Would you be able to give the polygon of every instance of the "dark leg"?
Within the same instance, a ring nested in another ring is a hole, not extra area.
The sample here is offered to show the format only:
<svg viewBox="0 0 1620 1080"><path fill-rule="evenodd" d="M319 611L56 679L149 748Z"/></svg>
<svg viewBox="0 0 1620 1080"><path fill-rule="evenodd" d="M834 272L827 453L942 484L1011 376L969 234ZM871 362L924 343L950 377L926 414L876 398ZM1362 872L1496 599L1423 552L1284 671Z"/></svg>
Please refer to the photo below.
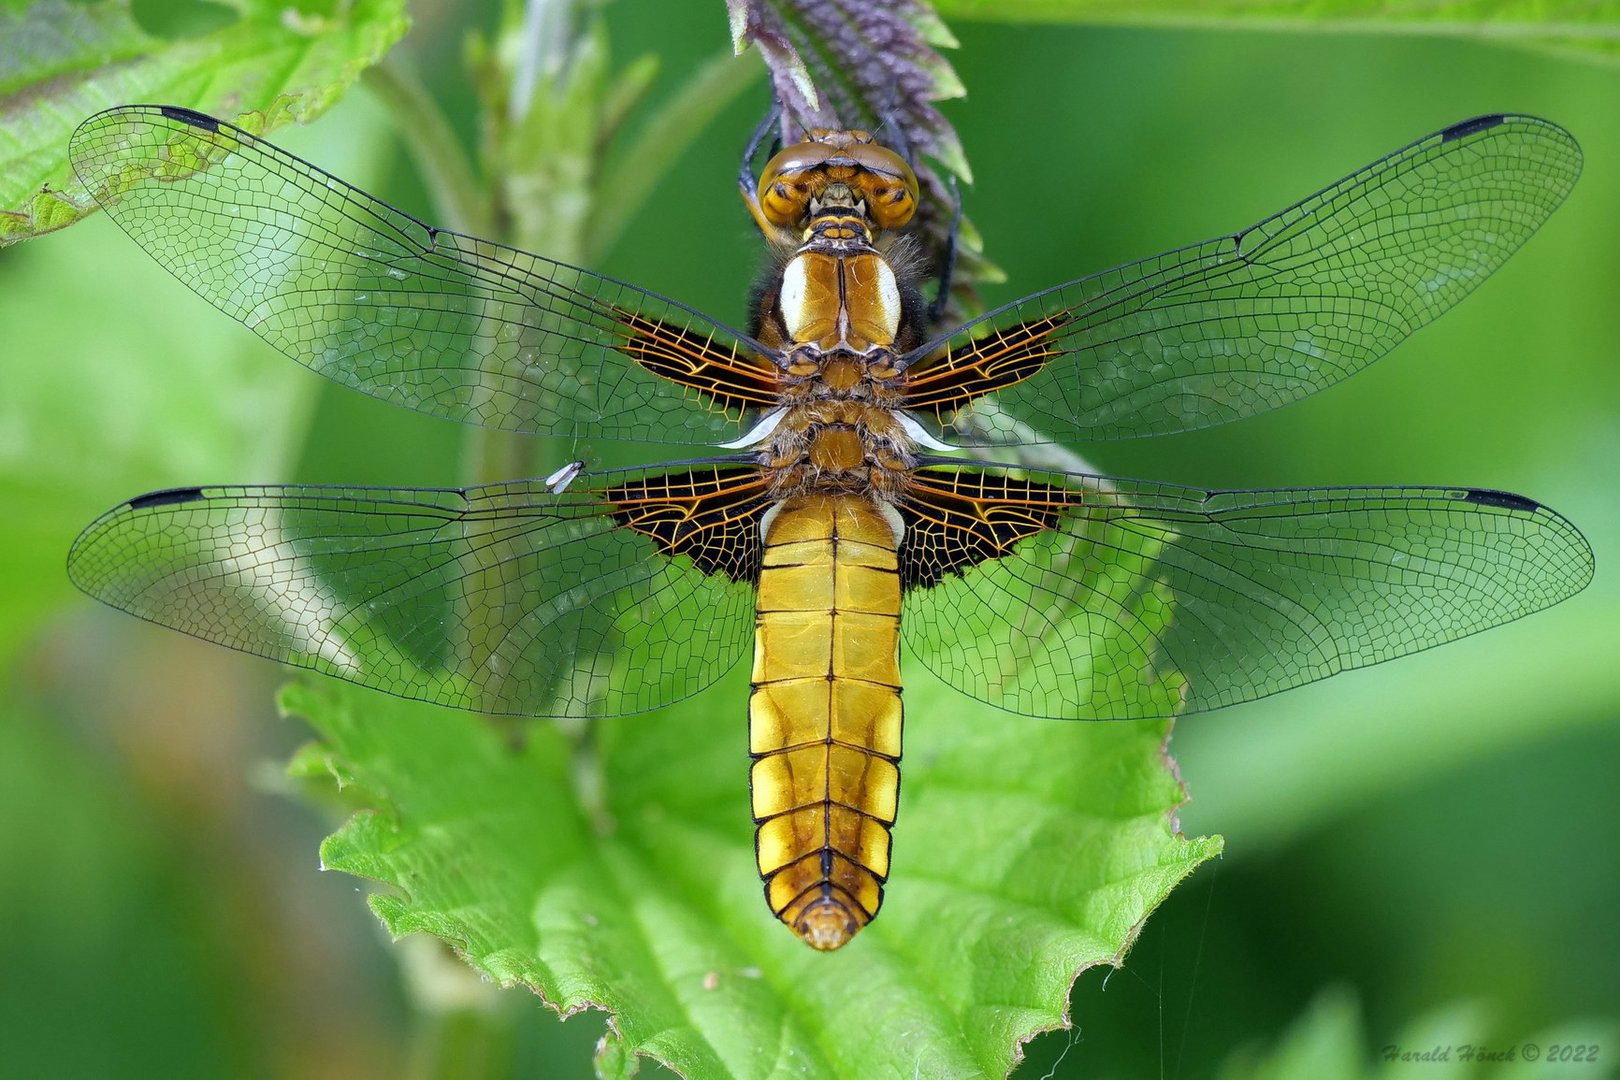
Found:
<svg viewBox="0 0 1620 1080"><path fill-rule="evenodd" d="M745 198L752 203L756 197L754 170L754 160L767 137L771 135L781 116L782 111L780 103L773 94L770 106L765 115L752 134L743 155L739 171L739 184Z"/></svg>
<svg viewBox="0 0 1620 1080"><path fill-rule="evenodd" d="M937 325L944 314L949 298L956 257L958 239L962 216L962 201L955 177L950 177L949 183L954 203L954 208L939 272L937 294L930 306L928 314L932 323Z"/></svg>

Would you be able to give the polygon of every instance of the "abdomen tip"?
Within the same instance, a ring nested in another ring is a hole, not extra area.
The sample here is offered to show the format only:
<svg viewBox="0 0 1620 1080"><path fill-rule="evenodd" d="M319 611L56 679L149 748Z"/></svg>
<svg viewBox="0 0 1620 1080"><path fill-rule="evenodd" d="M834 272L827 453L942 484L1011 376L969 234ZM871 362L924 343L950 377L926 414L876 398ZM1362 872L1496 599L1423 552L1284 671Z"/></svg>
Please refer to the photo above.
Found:
<svg viewBox="0 0 1620 1080"><path fill-rule="evenodd" d="M841 902L825 897L810 904L801 915L794 927L796 933L808 944L820 951L835 950L848 942L860 928L861 923Z"/></svg>

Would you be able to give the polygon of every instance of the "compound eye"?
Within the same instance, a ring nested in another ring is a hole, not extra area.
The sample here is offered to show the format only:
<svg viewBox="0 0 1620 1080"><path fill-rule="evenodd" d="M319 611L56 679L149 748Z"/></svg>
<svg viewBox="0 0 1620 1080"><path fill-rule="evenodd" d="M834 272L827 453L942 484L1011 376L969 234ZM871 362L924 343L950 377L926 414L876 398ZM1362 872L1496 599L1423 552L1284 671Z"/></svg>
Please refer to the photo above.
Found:
<svg viewBox="0 0 1620 1080"><path fill-rule="evenodd" d="M758 190L761 210L771 224L784 227L795 227L804 217L813 194L809 176L824 164L831 150L825 143L805 142L785 148L769 161L762 172Z"/></svg>
<svg viewBox="0 0 1620 1080"><path fill-rule="evenodd" d="M802 220L807 211L811 196L809 185L779 176L767 187L761 188L760 201L761 210L768 221L775 226L792 227Z"/></svg>
<svg viewBox="0 0 1620 1080"><path fill-rule="evenodd" d="M856 148L854 156L864 170L860 183L866 195L873 224L884 229L898 228L906 224L916 212L919 195L919 185L913 169L896 153L875 143Z"/></svg>
<svg viewBox="0 0 1620 1080"><path fill-rule="evenodd" d="M909 222L915 213L917 205L916 183L914 177L910 184L901 183L873 184L869 186L869 217L876 226L883 229L899 228Z"/></svg>

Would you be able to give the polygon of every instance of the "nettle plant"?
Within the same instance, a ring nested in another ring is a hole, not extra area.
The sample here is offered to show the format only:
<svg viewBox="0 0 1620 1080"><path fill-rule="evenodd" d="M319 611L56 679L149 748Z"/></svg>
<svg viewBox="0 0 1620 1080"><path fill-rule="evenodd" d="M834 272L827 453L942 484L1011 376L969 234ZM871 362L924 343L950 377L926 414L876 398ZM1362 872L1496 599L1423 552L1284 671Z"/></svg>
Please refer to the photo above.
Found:
<svg viewBox="0 0 1620 1080"><path fill-rule="evenodd" d="M756 68L729 57L704 67L653 116L628 124L654 77L649 62L614 69L600 22L568 3L537 4L467 50L481 105L482 151L476 168L421 88L393 63L371 69L449 226L545 253L544 259L420 223L255 138L323 111L405 31L399 4L355 4L293 19L244 0L234 21L155 43L127 16L92 27L93 52L145 57L58 90L57 113L82 117L128 100L186 96L174 106L114 108L84 123L71 142L77 182L34 183L11 237L59 229L99 204L176 276L291 356L341 382L429 413L486 424L467 434L468 489L179 488L130 499L85 530L69 566L87 592L157 622L361 684L300 678L281 697L318 735L290 766L352 812L321 848L322 864L381 884L368 901L394 936L429 933L498 985L529 987L563 1015L594 1007L610 1014L597 1071L629 1076L645 1054L688 1076L1002 1074L1036 1033L1065 1025L1068 988L1088 966L1119 963L1149 914L1222 841L1181 836L1174 815L1186 795L1167 753L1171 716L1244 701L1469 634L1558 602L1589 580L1591 553L1570 523L1526 497L1482 489L1351 488L1219 493L1094 476L1061 442L1185 431L1283 405L1365 366L1465 295L1525 241L1575 183L1580 152L1561 128L1529 117L1485 116L1438 131L1249 229L1031 295L979 318L978 285L996 277L955 193L967 162L935 102L962 89L935 47L950 38L923 5L730 3L732 44L764 56L776 105L743 166L744 197L772 251L745 332L588 270L705 122L749 83ZM722 455L711 461L613 471L517 440L512 433L684 438ZM901 637L909 647L905 803L893 865ZM750 697L751 743L715 716ZM513 730L479 714L563 716ZM961 447L989 448L1002 463L962 461ZM1048 717L1137 723L1056 725Z"/></svg>

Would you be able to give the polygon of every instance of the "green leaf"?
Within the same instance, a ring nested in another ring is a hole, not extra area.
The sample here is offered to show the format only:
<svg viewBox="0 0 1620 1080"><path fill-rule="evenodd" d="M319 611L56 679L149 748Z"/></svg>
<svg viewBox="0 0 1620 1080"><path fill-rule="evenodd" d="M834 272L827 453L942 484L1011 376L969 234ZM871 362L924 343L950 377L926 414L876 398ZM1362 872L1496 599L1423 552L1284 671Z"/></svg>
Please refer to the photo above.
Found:
<svg viewBox="0 0 1620 1080"><path fill-rule="evenodd" d="M1220 852L1219 838L1188 840L1175 833L1173 812L1185 796L1164 754L1165 724L1088 725L1038 721L996 712L955 694L910 665L907 697L911 722L893 874L882 914L851 945L832 955L814 953L771 917L753 863L744 717L747 672L735 671L717 690L660 713L601 722L576 738L547 723L527 729L520 746L475 716L389 698L324 680L289 687L283 708L310 720L328 754L300 753L300 774L329 770L375 800L322 845L322 864L386 884L370 901L392 934L431 933L451 944L474 968L502 984L529 986L564 1015L592 1006L612 1013L612 1032L597 1062L604 1075L628 1077L644 1054L693 1077L914 1075L999 1077L1019 1059L1021 1040L1065 1023L1066 992L1080 970L1119 960L1151 910L1196 864Z"/></svg>
<svg viewBox="0 0 1620 1080"><path fill-rule="evenodd" d="M20 10L0 8L0 111L0 245L65 227L94 209L94 203L73 176L65 158L68 136L82 119L111 105L147 101L184 105L226 118L261 134L293 120L305 122L328 108L403 35L408 26L403 0L327 0L291 9L276 0L236 0L225 10L233 19L191 36L161 37L138 23L127 0L77 4L66 0L41 0Z"/></svg>
<svg viewBox="0 0 1620 1080"><path fill-rule="evenodd" d="M322 864L385 884L370 904L392 934L432 933L499 985L530 987L565 1016L591 1006L611 1013L610 1035L596 1063L603 1076L629 1076L647 1055L691 1077L753 1077L791 1064L795 1074L858 1077L871 1075L1000 1076L1017 1064L1024 1040L1067 1023L1065 1008L1072 981L1089 966L1120 961L1149 913L1187 873L1221 849L1220 838L1184 839L1174 823L1185 793L1165 752L1169 724L1067 724L1005 714L956 694L913 662L906 692L911 732L892 874L881 916L833 956L813 952L770 916L756 872L747 785L746 668L740 664L714 690L657 713L579 724L494 728L479 718L324 681L289 687L282 706L312 723L325 747L301 749L291 770L300 778L331 776L356 814L322 846ZM1096 669L1131 673L1154 667L1135 637L1079 599L1045 612L1058 632L1096 642ZM1135 606L1144 625L1172 618L1151 550L1119 554L1093 578L1093 592ZM397 670L411 660L355 638L362 670ZM1172 672L1158 683L1167 712L1183 694Z"/></svg>
<svg viewBox="0 0 1620 1080"><path fill-rule="evenodd" d="M1328 30L1436 34L1532 45L1590 59L1620 60L1620 3L1610 0L1581 4L1549 4L1539 0L1452 0L1436 3L1407 0L1316 0L1283 5L1270 0L936 0L936 7L952 18L990 21L1076 23L1218 29Z"/></svg>

